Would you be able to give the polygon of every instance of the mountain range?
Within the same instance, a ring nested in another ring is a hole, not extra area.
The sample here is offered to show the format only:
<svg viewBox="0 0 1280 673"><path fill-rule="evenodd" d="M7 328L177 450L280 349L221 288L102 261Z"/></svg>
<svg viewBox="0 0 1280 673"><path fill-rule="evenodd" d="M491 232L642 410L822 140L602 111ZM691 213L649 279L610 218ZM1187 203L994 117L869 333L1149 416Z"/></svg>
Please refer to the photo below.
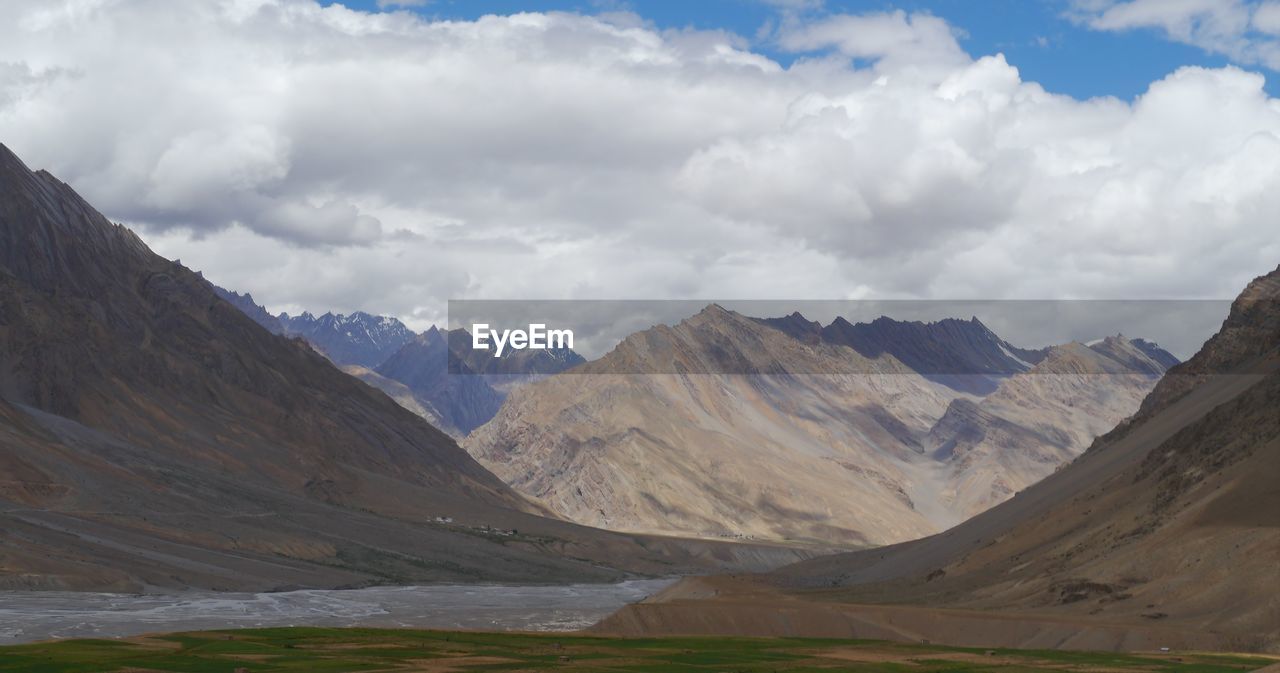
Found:
<svg viewBox="0 0 1280 673"><path fill-rule="evenodd" d="M813 554L798 548L685 541L610 533L556 520L485 470L449 437L377 390L344 373L302 340L274 334L226 300L199 274L155 254L127 227L111 223L65 184L46 172L33 172L0 145L0 499L0 588L139 591L161 586L264 590L292 586L328 587L442 581L564 582L613 580L629 576L771 566Z"/></svg>
<svg viewBox="0 0 1280 673"><path fill-rule="evenodd" d="M351 366L369 369L378 366L416 336L408 327L394 317L373 315L362 311L344 315L330 312L317 317L307 311L295 317L284 312L274 315L255 302L251 294L241 294L215 285L214 290L219 296L233 305L271 333L302 338L319 352L340 366Z"/></svg>
<svg viewBox="0 0 1280 673"><path fill-rule="evenodd" d="M386 316L377 316L359 311L347 315L328 313L317 317L305 312L297 316L282 313L276 317L284 329L284 334L301 337L336 363L371 368L379 365L413 339L415 334L398 319Z"/></svg>
<svg viewBox="0 0 1280 673"><path fill-rule="evenodd" d="M780 318L750 318L714 306L674 328L658 327L632 336L606 357L559 380L541 380L585 362L573 351L518 351L500 359L472 349L469 332L432 329L414 336L375 368L337 361L347 370L454 437L465 438L465 447L505 482L566 519L603 528L664 535L877 545L915 538L947 528L1008 498L1077 456L1096 437L1130 414L1175 357L1149 341L1119 337L1034 349L1018 347L999 337L977 318L919 322L882 317L864 324L838 317L826 326L796 313ZM337 353L358 351L374 325L401 325L356 312L354 320L307 318L306 324L356 324L360 329L310 331L301 336L311 342L324 332L346 340L344 347L316 346ZM293 318L271 315L244 295L224 294L268 329L275 320L287 334ZM690 375L666 375L673 362ZM406 330L390 331L396 341Z"/></svg>
<svg viewBox="0 0 1280 673"><path fill-rule="evenodd" d="M110 222L47 171L33 172L0 144L0 588L147 591L165 587L246 590L440 582L604 582L639 575L703 574L609 617L596 630L617 634L726 634L882 638L991 647L1273 650L1280 646L1280 491L1280 269L1254 280L1235 301L1219 332L1185 364L1151 342L1119 335L1034 349L1016 348L977 320L834 322L825 326L799 315L756 319L713 305L675 325L633 333L600 359L586 363L570 352L544 352L502 362L451 350L468 339L464 331L408 333L400 323L370 315L272 316L249 296L218 289L197 273L155 254L128 228ZM425 419L435 416L472 428L463 447Z"/></svg>
<svg viewBox="0 0 1280 673"><path fill-rule="evenodd" d="M974 317L967 321L950 317L936 322L902 321L883 316L868 323L852 323L840 316L826 326L795 313L782 319L765 319L766 323L808 343L824 342L848 346L867 358L873 359L885 354L891 355L914 371L962 391L983 394L992 392L1003 377L1030 369L1046 355L1046 349L1033 350L1016 347L999 337Z"/></svg>
<svg viewBox="0 0 1280 673"><path fill-rule="evenodd" d="M461 438L493 417L510 389L533 380L564 371L586 361L578 353L566 348L511 350L496 358L490 351L473 349L470 334L465 329L443 330L433 327L417 335L396 318L357 311L349 315L326 313L318 318L307 312L293 318L286 313L273 316L250 296L214 286L216 293L272 333L301 338L348 373L385 392L397 402L455 438Z"/></svg>
<svg viewBox="0 0 1280 673"><path fill-rule="evenodd" d="M782 540L840 540L868 546L913 539L943 530L1013 495L1077 456L1098 436L1132 413L1174 357L1152 344L1117 337L1034 350L1013 347L976 319L922 323L879 319L863 325L837 319L825 327L798 314L776 319L751 318L714 305L674 326L662 325L631 335L600 359L514 390L493 420L471 433L462 444L482 463L511 486L571 521L618 530L697 537Z"/></svg>

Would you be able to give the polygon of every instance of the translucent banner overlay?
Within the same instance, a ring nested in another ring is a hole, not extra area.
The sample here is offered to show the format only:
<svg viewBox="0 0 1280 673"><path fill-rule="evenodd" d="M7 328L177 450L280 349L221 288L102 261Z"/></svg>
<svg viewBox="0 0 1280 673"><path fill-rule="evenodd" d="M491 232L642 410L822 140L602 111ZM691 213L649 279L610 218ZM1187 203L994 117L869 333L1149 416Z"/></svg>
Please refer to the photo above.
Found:
<svg viewBox="0 0 1280 673"><path fill-rule="evenodd" d="M1103 374L1158 373L1195 353L1221 326L1230 309L1229 300L967 300L963 301L773 300L451 300L448 309L448 369L451 374L535 373L602 374L726 374L759 375L922 374L928 376L1003 376L1024 372ZM1074 369L1060 360L1079 360ZM1125 365L1108 369L1110 359ZM1055 366L1040 366L1048 357ZM536 356L540 364L527 365Z"/></svg>

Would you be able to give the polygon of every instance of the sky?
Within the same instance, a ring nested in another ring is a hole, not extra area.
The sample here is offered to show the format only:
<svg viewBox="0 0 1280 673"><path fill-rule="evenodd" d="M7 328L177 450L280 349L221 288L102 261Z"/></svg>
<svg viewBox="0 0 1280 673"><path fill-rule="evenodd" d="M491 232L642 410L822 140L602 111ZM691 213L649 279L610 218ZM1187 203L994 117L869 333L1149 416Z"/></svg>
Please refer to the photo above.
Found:
<svg viewBox="0 0 1280 673"><path fill-rule="evenodd" d="M760 0L699 0L695 2L668 0L603 1L573 0L501 1L435 0L401 6L375 0L344 2L345 6L369 11L408 10L436 20L474 20L487 14L509 14L522 12L633 13L657 28L668 30L727 30L750 40L752 50L787 65L798 57L767 38L789 19L804 20L831 14L863 14L899 10L929 13L944 19L956 29L959 44L971 54L1003 53L1025 78L1043 84L1048 90L1081 98L1114 95L1128 100L1142 93L1151 82L1186 64L1220 67L1231 61L1224 55L1172 38L1164 29L1093 30L1071 3L1060 0L831 0L820 2L768 2Z"/></svg>
<svg viewBox="0 0 1280 673"><path fill-rule="evenodd" d="M319 3L314 0L8 0L0 5L0 138L32 167L48 169L160 252L277 311L364 311L397 316L416 329L443 323L449 299L1224 299L1280 263L1280 101L1272 97L1280 63L1280 0L1005 0L602 2Z"/></svg>

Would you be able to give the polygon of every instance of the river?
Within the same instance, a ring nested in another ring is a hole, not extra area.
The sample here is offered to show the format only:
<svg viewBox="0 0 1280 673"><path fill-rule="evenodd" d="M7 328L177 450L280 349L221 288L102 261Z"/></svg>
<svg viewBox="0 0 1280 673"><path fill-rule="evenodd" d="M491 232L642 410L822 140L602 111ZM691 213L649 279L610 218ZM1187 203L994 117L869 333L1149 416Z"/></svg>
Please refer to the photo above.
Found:
<svg viewBox="0 0 1280 673"><path fill-rule="evenodd" d="M635 580L616 584L589 584L556 586L452 585L371 588L347 590L305 590L270 593L235 593L189 592L144 595L76 592L0 592L0 645L61 638L114 638L150 633L196 630L284 626L397 627L417 628L538 631L571 631L589 626L622 606L636 602L670 585L673 580Z"/></svg>

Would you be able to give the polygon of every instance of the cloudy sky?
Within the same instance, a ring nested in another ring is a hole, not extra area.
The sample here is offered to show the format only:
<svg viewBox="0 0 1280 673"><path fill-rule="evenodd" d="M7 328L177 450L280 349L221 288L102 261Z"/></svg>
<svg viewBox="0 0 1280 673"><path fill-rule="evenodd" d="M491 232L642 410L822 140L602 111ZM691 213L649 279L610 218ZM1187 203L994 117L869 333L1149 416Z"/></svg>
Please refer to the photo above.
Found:
<svg viewBox="0 0 1280 673"><path fill-rule="evenodd" d="M318 3L311 0L5 0L0 6L0 142L70 183L111 218L132 225L156 250L277 310L356 310L396 315L418 329L443 320L448 298L800 299L1219 298L1234 296L1248 279L1280 265L1280 106L1266 80L1280 76L1280 3L1237 0L1142 0L833 2L790 0L691 3L491 2Z"/></svg>

